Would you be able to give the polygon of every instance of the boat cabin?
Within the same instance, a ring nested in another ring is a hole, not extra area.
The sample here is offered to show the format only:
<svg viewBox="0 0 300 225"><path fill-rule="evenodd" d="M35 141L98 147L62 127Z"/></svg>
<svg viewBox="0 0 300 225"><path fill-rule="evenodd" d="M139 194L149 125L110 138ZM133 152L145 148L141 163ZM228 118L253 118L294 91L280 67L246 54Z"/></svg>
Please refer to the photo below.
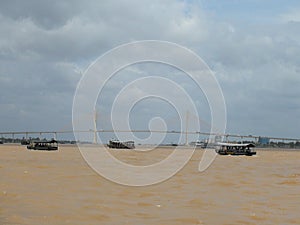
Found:
<svg viewBox="0 0 300 225"><path fill-rule="evenodd" d="M218 143L217 146L216 152L221 155L242 155L251 156L256 154L256 152L251 149L255 147L255 145L251 143L244 144L228 143Z"/></svg>
<svg viewBox="0 0 300 225"><path fill-rule="evenodd" d="M49 151L54 150L58 150L58 142L56 140L53 140L49 141L35 141L30 143L27 147L27 149L32 150L47 150Z"/></svg>
<svg viewBox="0 0 300 225"><path fill-rule="evenodd" d="M116 140L110 140L107 146L110 148L121 149L133 149L135 148L134 141L129 141L123 142Z"/></svg>

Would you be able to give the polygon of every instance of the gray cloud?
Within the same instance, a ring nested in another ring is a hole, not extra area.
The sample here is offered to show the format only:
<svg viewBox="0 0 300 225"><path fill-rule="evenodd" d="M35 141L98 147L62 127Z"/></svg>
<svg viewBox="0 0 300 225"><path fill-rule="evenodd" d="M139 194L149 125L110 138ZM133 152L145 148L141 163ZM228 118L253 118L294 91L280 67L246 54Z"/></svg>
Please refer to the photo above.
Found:
<svg viewBox="0 0 300 225"><path fill-rule="evenodd" d="M204 58L218 78L225 95L228 112L228 131L236 133L298 137L297 128L300 124L298 117L300 108L299 98L300 70L300 24L294 10L280 13L273 21L251 23L251 18L244 22L234 21L221 21L217 16L213 16L194 2L172 1L87 1L10 1L0 2L0 130L59 129L71 126L71 109L74 92L81 72L96 58L117 45L136 40L153 39L172 41L190 48ZM173 76L174 80L187 89L199 107L207 107L205 101L197 91L189 79ZM117 82L108 87L107 100L102 107L110 104L114 91L129 81L125 76L123 81ZM160 73L150 69L146 74ZM164 71L165 76L170 77L171 71ZM203 112L204 118L209 119L209 113ZM141 125L143 119L139 117Z"/></svg>

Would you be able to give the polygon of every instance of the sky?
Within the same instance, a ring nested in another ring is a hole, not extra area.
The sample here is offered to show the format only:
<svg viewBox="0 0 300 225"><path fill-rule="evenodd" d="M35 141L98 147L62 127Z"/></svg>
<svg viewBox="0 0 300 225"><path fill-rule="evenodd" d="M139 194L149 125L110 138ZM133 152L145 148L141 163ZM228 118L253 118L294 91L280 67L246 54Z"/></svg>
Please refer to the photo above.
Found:
<svg viewBox="0 0 300 225"><path fill-rule="evenodd" d="M267 0L263 1L253 0L240 1L236 0L219 1L215 0L183 1L140 1L136 0L128 1L65 1L1 0L0 8L0 131L27 131L72 130L72 104L77 85L89 65L106 52L122 44L143 40L159 40L171 42L184 46L199 55L214 73L223 92L227 111L227 123L226 132L236 134L299 138L300 117L300 5L299 1ZM97 110L99 114L98 129L107 129L111 127L109 122L111 105L119 91L132 80L147 76L160 76L171 79L185 88L195 102L199 115L190 115L191 125L199 117L204 128L210 124L210 116L209 107L204 95L185 74L169 66L150 63L138 64L121 70L105 87L102 98L97 103ZM135 129L147 129L152 117L162 117L169 129L178 129L178 114L171 105L158 99L144 99L131 110L130 125ZM144 91L136 86L135 92ZM85 116L92 118L92 111Z"/></svg>

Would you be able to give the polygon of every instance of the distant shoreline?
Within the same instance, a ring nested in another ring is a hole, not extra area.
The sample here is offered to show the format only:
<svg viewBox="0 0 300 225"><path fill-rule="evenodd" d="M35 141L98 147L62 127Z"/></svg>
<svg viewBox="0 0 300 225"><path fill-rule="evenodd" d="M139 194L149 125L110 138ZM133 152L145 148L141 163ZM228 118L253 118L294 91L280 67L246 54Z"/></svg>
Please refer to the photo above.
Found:
<svg viewBox="0 0 300 225"><path fill-rule="evenodd" d="M138 145L135 150L127 149L109 149L112 151L141 151L148 148L154 147L154 149L174 149L177 147L183 149L191 149L194 147L192 146L171 146L165 145L161 146L149 145ZM299 151L300 153L300 149L298 148L284 148L268 147L264 148L258 147L254 149L259 152L260 151L284 151L282 152L289 151L294 151L292 152ZM19 143L5 143L0 145L0 148L2 148L6 146L24 146L24 149L26 149L26 145L22 145ZM95 147L99 147L103 148L107 146L106 145L102 145L98 144L99 145L91 144L80 144L83 146ZM59 144L60 147L67 147L65 148L72 147L77 147L77 144ZM197 151L204 151L205 149L198 147L194 149Z"/></svg>

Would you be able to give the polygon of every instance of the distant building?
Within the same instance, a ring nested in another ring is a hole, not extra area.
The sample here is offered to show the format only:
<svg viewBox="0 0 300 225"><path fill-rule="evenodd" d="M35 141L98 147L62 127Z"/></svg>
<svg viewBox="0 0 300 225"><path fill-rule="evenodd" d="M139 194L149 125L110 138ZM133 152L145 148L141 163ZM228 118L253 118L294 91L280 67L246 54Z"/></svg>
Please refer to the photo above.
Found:
<svg viewBox="0 0 300 225"><path fill-rule="evenodd" d="M270 139L265 137L259 137L258 142L259 144L268 145L270 143Z"/></svg>

